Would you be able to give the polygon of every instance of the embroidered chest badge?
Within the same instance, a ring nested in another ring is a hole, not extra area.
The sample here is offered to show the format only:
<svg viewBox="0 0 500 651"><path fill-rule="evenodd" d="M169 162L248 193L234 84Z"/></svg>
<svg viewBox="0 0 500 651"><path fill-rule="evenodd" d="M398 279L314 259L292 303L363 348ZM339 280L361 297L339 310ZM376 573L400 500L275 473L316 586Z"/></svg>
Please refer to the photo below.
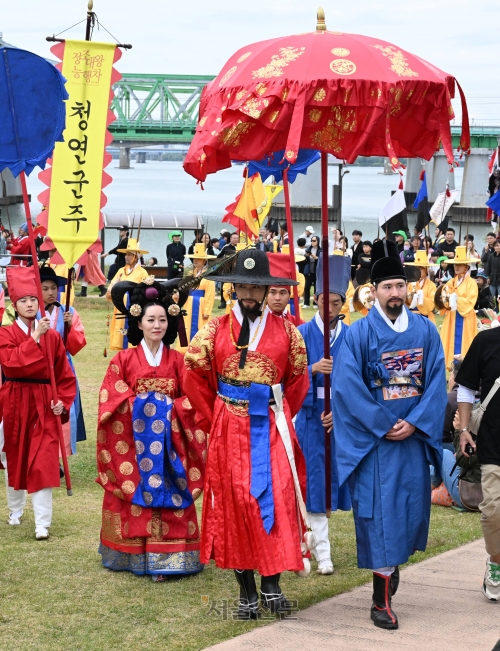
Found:
<svg viewBox="0 0 500 651"><path fill-rule="evenodd" d="M415 397L421 395L423 384L423 348L413 348L410 349L384 353L381 356L381 361L387 371L389 378L388 386L383 386L383 394L384 400L390 400Z"/></svg>

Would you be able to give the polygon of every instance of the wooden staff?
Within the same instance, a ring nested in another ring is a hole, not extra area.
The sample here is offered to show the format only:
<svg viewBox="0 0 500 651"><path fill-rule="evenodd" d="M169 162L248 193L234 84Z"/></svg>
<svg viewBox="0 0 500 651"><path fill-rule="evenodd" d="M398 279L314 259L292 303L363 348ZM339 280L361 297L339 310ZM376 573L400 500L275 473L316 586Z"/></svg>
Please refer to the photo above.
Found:
<svg viewBox="0 0 500 651"><path fill-rule="evenodd" d="M31 218L31 214L27 189L25 173L21 171L20 175L25 211L26 215L33 265L35 268L35 279L37 287L40 315L41 313L42 318L46 316L40 277L37 265L37 258L35 242ZM72 495L72 488L61 420L57 415L56 420L65 477L66 488L68 497ZM58 401L53 362L51 351L49 346L43 348L49 370L52 399L54 406Z"/></svg>

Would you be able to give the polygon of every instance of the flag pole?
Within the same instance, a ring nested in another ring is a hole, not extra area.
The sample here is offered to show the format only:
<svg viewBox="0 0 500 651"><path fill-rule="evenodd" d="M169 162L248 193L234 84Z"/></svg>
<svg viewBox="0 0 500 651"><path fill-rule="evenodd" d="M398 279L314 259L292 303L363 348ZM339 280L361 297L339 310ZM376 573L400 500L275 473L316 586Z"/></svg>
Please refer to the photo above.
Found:
<svg viewBox="0 0 500 651"><path fill-rule="evenodd" d="M33 230L31 214L27 189L25 173L23 169L20 174L24 205L27 221L28 230L33 266L36 267L35 274L35 280L37 288L39 307L42 318L46 316L40 277L38 270L36 249ZM72 488L66 452L63 430L60 416L56 416L56 421L65 477L66 488L68 497L72 495ZM58 401L53 362L51 351L49 346L43 346L49 370L51 391L53 404L57 404Z"/></svg>
<svg viewBox="0 0 500 651"><path fill-rule="evenodd" d="M2 184L2 188L3 194L5 201L5 205L7 213L7 216L9 224L9 229L12 233L12 227L10 219L9 205L7 197L7 193L5 180L3 178L3 172L0 172L0 177Z"/></svg>
<svg viewBox="0 0 500 651"><path fill-rule="evenodd" d="M324 341L324 358L329 360L331 356L330 349L330 325L329 302L329 253L328 230L328 154L325 152L321 152L321 205L322 227L322 243L323 307ZM325 446L325 491L326 515L328 519L331 515L331 433L329 433L327 428L324 428ZM325 417L331 413L331 378L330 374L324 374L324 413Z"/></svg>
<svg viewBox="0 0 500 651"><path fill-rule="evenodd" d="M294 250L294 243L293 228L291 210L289 191L288 172L288 167L283 172L283 183L285 204L285 208L290 256L290 266L291 278L295 281L297 280L295 259ZM293 302L297 323L300 322L300 312L297 286L292 286L293 298Z"/></svg>

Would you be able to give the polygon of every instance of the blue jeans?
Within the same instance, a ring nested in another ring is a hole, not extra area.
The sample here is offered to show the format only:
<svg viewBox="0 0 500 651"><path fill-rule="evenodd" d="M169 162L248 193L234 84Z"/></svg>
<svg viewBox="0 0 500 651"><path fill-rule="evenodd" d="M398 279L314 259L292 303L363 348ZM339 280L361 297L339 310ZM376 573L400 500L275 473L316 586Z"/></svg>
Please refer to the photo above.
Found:
<svg viewBox="0 0 500 651"><path fill-rule="evenodd" d="M491 285L490 283L489 287L491 295L497 300L497 298L500 294L500 286L498 285Z"/></svg>
<svg viewBox="0 0 500 651"><path fill-rule="evenodd" d="M439 473L433 466L430 467L431 475L431 480L434 485L439 485L440 479L444 484L451 497L457 506L464 508L460 498L458 488L459 476L461 469L458 465L451 475L450 474L456 462L455 455L449 449L443 448L443 459L441 468Z"/></svg>

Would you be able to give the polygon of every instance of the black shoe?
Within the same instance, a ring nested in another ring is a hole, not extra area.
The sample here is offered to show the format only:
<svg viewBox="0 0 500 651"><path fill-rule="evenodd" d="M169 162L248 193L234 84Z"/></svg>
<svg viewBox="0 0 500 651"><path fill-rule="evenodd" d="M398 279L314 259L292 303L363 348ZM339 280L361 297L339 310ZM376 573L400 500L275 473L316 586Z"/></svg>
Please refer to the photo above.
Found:
<svg viewBox="0 0 500 651"><path fill-rule="evenodd" d="M79 293L75 296L82 297L87 297L87 287L82 285L80 293Z"/></svg>
<svg viewBox="0 0 500 651"><path fill-rule="evenodd" d="M291 612L292 604L288 602L279 585L280 574L276 574L274 575L261 577L261 602L263 610L270 612L281 617L285 616Z"/></svg>
<svg viewBox="0 0 500 651"><path fill-rule="evenodd" d="M398 629L398 620L396 615L392 609L391 602L391 576L387 577L373 572L373 602L371 608L371 618L376 626L385 629Z"/></svg>
<svg viewBox="0 0 500 651"><path fill-rule="evenodd" d="M259 615L258 608L258 597L254 574L253 570L234 570L237 582L240 587L240 592L238 612L238 620L257 620Z"/></svg>
<svg viewBox="0 0 500 651"><path fill-rule="evenodd" d="M395 569L390 578L391 592L391 596L394 596L396 593L399 585L400 577L399 566L396 566Z"/></svg>
<svg viewBox="0 0 500 651"><path fill-rule="evenodd" d="M102 297L106 295L107 291L105 285L99 285L98 288L100 290L99 297Z"/></svg>
<svg viewBox="0 0 500 651"><path fill-rule="evenodd" d="M218 307L218 309L226 309L227 303L225 302L221 302Z"/></svg>
<svg viewBox="0 0 500 651"><path fill-rule="evenodd" d="M59 466L60 474L60 479L64 478L65 477L65 473L63 468L60 464Z"/></svg>

